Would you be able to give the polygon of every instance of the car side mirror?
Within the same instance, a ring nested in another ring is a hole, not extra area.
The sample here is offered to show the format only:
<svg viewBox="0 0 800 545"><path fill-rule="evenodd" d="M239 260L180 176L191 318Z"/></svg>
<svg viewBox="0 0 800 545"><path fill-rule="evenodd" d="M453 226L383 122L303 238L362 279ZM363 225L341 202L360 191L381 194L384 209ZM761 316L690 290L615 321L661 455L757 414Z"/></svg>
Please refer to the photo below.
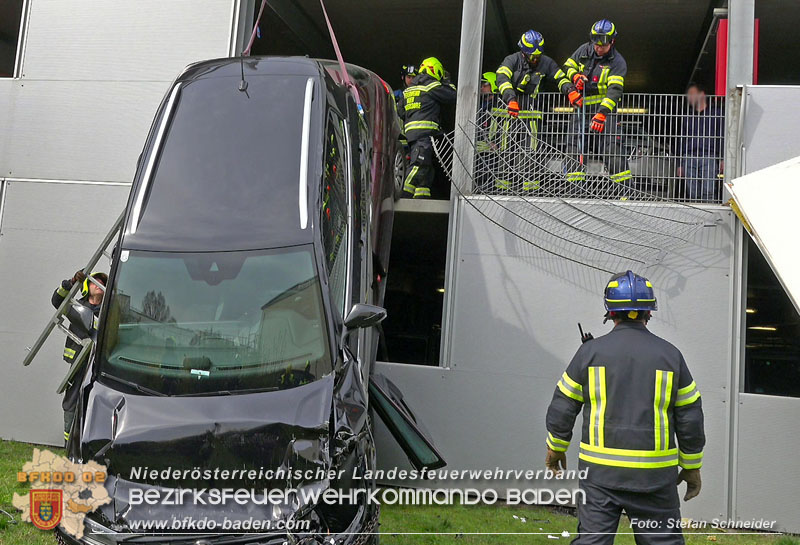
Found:
<svg viewBox="0 0 800 545"><path fill-rule="evenodd" d="M387 315L387 311L383 308L375 305L363 304L359 303L354 305L344 320L344 326L349 330L371 327L377 325L385 319Z"/></svg>
<svg viewBox="0 0 800 545"><path fill-rule="evenodd" d="M70 304L67 310L66 316L78 336L83 338L87 338L91 337L92 327L93 327L94 315L91 309L79 304Z"/></svg>

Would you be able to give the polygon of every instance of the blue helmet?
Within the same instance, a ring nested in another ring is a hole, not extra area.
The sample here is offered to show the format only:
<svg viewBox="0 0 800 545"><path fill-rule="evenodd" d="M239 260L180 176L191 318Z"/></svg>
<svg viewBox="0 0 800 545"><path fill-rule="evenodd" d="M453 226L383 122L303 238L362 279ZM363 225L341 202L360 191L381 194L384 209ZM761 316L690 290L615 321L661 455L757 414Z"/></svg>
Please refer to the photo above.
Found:
<svg viewBox="0 0 800 545"><path fill-rule="evenodd" d="M623 273L616 274L608 281L604 294L605 310L610 311L657 311L657 303L652 284L647 279L629 270ZM630 318L636 319L635 315Z"/></svg>
<svg viewBox="0 0 800 545"><path fill-rule="evenodd" d="M523 53L529 58L537 57L543 53L544 43L544 38L539 32L532 30L527 30L521 37L518 43L518 46Z"/></svg>
<svg viewBox="0 0 800 545"><path fill-rule="evenodd" d="M617 31L615 26L609 19L601 19L592 26L590 34L590 41L594 44L599 44L604 45L609 44L617 37Z"/></svg>

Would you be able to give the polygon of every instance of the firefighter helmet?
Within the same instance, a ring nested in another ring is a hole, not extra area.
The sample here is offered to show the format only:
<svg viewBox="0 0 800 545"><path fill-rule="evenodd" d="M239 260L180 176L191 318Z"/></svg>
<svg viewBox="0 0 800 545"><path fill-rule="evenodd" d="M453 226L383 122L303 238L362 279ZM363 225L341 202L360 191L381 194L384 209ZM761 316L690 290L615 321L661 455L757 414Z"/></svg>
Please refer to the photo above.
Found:
<svg viewBox="0 0 800 545"><path fill-rule="evenodd" d="M590 34L590 40L593 44L606 45L613 42L617 35L616 27L609 19L601 19L592 26Z"/></svg>
<svg viewBox="0 0 800 545"><path fill-rule="evenodd" d="M629 270L623 273L614 274L607 284L604 293L605 310L610 311L657 311L657 303L652 284L649 280ZM636 316L631 316L634 320Z"/></svg>
<svg viewBox="0 0 800 545"><path fill-rule="evenodd" d="M491 87L492 93L498 93L498 87L496 81L498 75L494 72L486 72L482 74L481 83L488 83Z"/></svg>
<svg viewBox="0 0 800 545"><path fill-rule="evenodd" d="M98 282L104 286L106 286L108 277L107 277L106 273L100 272L95 272L91 274L91 277L98 281ZM90 281L87 276L84 280L82 286L82 296L85 296L89 294L89 287Z"/></svg>
<svg viewBox="0 0 800 545"><path fill-rule="evenodd" d="M442 64L437 58L433 57L425 58L420 65L419 70L420 73L425 73L437 80L441 80L444 75L444 69Z"/></svg>
<svg viewBox="0 0 800 545"><path fill-rule="evenodd" d="M401 73L401 78L403 79L407 76L416 76L418 73L415 65L409 64L407 65L403 65Z"/></svg>
<svg viewBox="0 0 800 545"><path fill-rule="evenodd" d="M518 46L523 53L530 59L538 56L543 53L544 43L544 38L539 32L532 30L527 30L521 37L518 43Z"/></svg>

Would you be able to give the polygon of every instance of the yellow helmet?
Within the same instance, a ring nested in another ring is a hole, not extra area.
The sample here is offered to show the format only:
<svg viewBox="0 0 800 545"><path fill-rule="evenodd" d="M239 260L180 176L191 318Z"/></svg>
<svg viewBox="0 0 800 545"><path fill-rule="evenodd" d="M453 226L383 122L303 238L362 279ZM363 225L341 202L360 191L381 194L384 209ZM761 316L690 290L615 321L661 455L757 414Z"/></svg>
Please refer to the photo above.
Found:
<svg viewBox="0 0 800 545"><path fill-rule="evenodd" d="M498 75L494 72L486 72L482 74L482 83L485 82L490 84L492 93L498 93L498 87L496 81Z"/></svg>
<svg viewBox="0 0 800 545"><path fill-rule="evenodd" d="M433 57L425 58L420 65L419 70L420 73L425 73L437 80L441 80L444 74L444 69L442 64L437 58Z"/></svg>

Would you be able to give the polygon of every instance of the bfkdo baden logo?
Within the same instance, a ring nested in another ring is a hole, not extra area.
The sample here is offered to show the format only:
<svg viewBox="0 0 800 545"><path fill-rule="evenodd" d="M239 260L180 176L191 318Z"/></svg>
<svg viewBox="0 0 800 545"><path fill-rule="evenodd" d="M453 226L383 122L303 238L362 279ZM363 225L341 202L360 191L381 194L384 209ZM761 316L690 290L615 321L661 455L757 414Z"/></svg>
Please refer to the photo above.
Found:
<svg viewBox="0 0 800 545"><path fill-rule="evenodd" d="M30 516L32 524L38 528L44 530L52 530L60 523L63 513L63 491L54 489L33 489L29 491L30 503Z"/></svg>

